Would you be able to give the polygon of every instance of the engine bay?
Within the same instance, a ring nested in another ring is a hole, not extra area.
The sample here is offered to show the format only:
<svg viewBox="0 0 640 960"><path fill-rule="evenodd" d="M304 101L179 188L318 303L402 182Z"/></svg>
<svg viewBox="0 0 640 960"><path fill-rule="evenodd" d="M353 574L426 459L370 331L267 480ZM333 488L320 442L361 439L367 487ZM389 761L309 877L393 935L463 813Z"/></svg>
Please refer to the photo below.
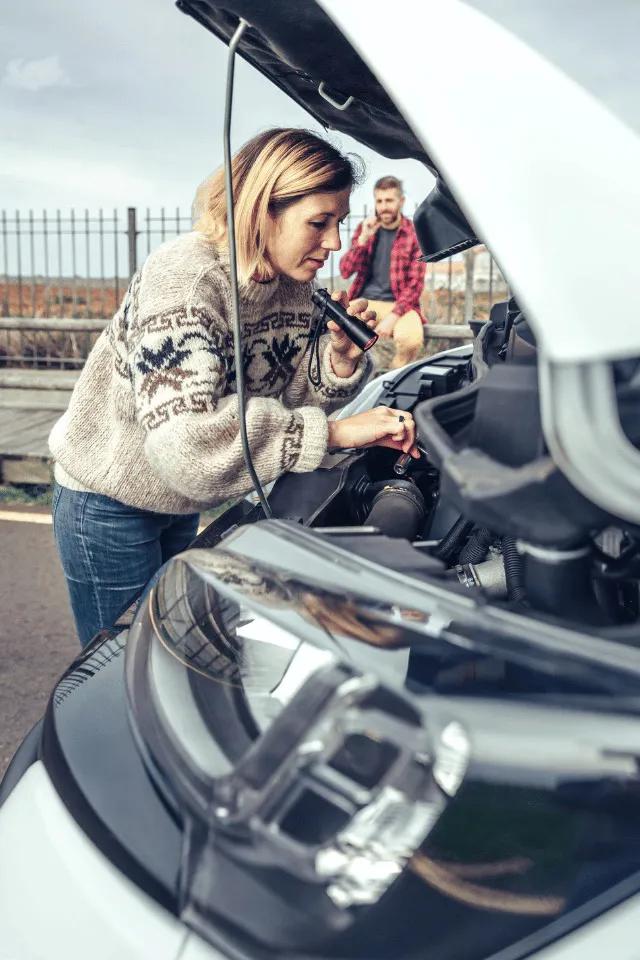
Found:
<svg viewBox="0 0 640 960"><path fill-rule="evenodd" d="M621 637L634 637L640 611L640 530L592 504L572 486L547 454L541 423L535 338L514 300L494 305L490 319L479 331L473 344L425 360L384 381L377 403L412 413L416 423L420 460L399 456L397 451L376 447L344 457L333 467L320 469L311 474L286 474L275 485L269 499L274 518L288 520L337 538L355 552L371 555L373 544L364 541L377 533L412 546L416 569L428 567L429 574L508 609ZM638 364L629 361L617 374L621 424L633 442L637 441L640 392L635 383ZM214 543L220 531L215 523L196 544ZM244 508L241 523L261 518L260 508L248 514ZM384 555L377 562L393 564L393 557ZM406 550L401 563L407 565Z"/></svg>

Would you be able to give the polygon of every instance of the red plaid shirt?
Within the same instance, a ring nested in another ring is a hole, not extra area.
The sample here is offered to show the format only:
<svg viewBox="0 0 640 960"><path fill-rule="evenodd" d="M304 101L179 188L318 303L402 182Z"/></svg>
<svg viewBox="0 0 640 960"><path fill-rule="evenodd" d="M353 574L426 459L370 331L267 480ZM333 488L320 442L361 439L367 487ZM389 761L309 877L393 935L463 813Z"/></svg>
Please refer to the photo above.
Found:
<svg viewBox="0 0 640 960"><path fill-rule="evenodd" d="M394 311L399 317L412 310L416 310L421 317L423 324L427 322L420 309L420 297L424 287L426 264L418 260L421 252L412 222L406 217L402 216L391 250L390 261L390 287L395 300ZM362 228L361 223L355 230L350 250L345 253L340 261L340 271L343 278L347 279L355 272L356 277L348 292L349 299L355 299L364 288L369 272L374 250L376 235L372 237L366 245L359 246L358 241Z"/></svg>

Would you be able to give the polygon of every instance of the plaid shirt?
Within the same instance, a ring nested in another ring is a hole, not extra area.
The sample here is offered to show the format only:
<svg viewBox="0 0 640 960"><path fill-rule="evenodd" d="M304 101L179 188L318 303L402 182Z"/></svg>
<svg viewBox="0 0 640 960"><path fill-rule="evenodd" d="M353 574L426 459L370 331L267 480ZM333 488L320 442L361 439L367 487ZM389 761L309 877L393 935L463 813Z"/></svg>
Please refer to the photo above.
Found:
<svg viewBox="0 0 640 960"><path fill-rule="evenodd" d="M390 287L395 300L394 311L399 317L412 310L416 310L421 317L423 324L427 322L420 309L420 296L424 287L426 264L418 260L421 252L412 222L406 217L402 216L391 250L390 263ZM356 277L348 292L349 299L355 299L364 288L370 269L377 235L373 236L366 245L359 246L358 241L362 228L360 223L354 234L351 247L340 260L340 270L342 277L346 279L356 272Z"/></svg>

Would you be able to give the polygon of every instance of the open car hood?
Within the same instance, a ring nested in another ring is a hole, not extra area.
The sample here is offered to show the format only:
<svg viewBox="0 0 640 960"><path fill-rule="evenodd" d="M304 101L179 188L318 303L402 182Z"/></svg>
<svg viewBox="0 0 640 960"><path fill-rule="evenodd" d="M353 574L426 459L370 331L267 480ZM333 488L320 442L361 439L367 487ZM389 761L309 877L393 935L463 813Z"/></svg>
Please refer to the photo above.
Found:
<svg viewBox="0 0 640 960"><path fill-rule="evenodd" d="M396 0L392 10L381 0L223 0L179 0L178 6L227 43L242 17L252 25L240 40L239 53L324 125L347 134L389 158L416 158L442 177L477 236L489 245L533 327L546 359L559 364L612 360L640 355L640 287L637 283L637 251L640 247L640 114L637 92L640 82L640 62L633 44L640 25L640 6L621 0L603 6L598 0L584 0L580 14L551 0L525 0L517 5L499 0L456 0L443 4ZM318 93L320 86L338 105L350 104L342 111Z"/></svg>
<svg viewBox="0 0 640 960"><path fill-rule="evenodd" d="M241 18L250 24L239 42L238 53L325 126L347 134L388 158L416 158L436 171L424 148L373 73L323 9L314 2L293 0L225 0L224 5L210 0L178 0L177 6L225 42L229 42Z"/></svg>

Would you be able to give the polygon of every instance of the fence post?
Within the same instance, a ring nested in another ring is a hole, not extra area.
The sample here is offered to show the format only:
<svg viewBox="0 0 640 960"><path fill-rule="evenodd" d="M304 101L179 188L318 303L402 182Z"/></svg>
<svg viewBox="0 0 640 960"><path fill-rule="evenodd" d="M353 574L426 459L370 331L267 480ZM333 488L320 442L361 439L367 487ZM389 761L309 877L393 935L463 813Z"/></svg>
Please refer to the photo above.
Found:
<svg viewBox="0 0 640 960"><path fill-rule="evenodd" d="M474 286L476 249L469 249L463 253L465 269L465 287L464 300L463 323L469 325L473 318L474 304Z"/></svg>
<svg viewBox="0 0 640 960"><path fill-rule="evenodd" d="M131 278L137 269L137 236L136 211L136 207L128 207L127 212L127 222L128 254L129 278Z"/></svg>

